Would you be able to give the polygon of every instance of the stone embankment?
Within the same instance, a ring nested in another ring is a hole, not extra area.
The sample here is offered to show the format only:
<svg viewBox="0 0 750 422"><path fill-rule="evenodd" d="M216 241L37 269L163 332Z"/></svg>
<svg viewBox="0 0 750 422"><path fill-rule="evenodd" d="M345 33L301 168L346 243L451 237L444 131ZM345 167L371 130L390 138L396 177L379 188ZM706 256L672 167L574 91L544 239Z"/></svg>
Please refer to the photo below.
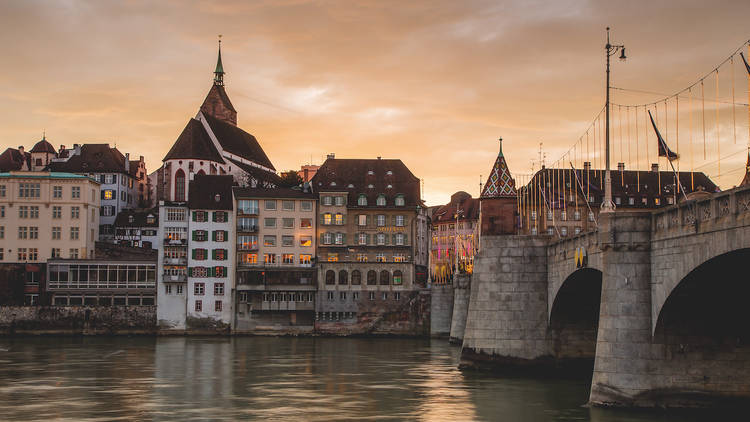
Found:
<svg viewBox="0 0 750 422"><path fill-rule="evenodd" d="M107 334L112 335L153 334L157 333L155 306L129 306L95 307L78 306L68 307L52 307L44 306L40 307L2 306L0 310L0 335L53 334L76 335L90 335Z"/></svg>

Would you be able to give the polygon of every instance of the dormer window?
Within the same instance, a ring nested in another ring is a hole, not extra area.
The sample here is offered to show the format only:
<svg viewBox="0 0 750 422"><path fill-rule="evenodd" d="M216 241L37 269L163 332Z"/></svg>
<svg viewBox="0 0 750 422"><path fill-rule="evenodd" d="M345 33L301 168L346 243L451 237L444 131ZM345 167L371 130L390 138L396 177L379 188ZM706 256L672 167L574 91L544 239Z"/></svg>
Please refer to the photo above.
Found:
<svg viewBox="0 0 750 422"><path fill-rule="evenodd" d="M376 205L379 206L385 206L386 204L386 200L385 196L381 194L382 195L378 195L376 202Z"/></svg>
<svg viewBox="0 0 750 422"><path fill-rule="evenodd" d="M348 187L349 189L353 189L354 187L354 185L353 184L349 184Z"/></svg>
<svg viewBox="0 0 750 422"><path fill-rule="evenodd" d="M215 202L219 203L221 199L221 195L220 194L216 194L214 197Z"/></svg>
<svg viewBox="0 0 750 422"><path fill-rule="evenodd" d="M393 174L391 170L388 170L386 173L386 175L390 175L389 176Z"/></svg>
<svg viewBox="0 0 750 422"><path fill-rule="evenodd" d="M154 224L155 222L155 217L153 215L149 214L147 217L147 223L150 224Z"/></svg>
<svg viewBox="0 0 750 422"><path fill-rule="evenodd" d="M396 206L404 206L405 204L405 200L403 195L397 195L394 201Z"/></svg>
<svg viewBox="0 0 750 422"><path fill-rule="evenodd" d="M387 189L392 189L392 185L390 183L388 186L387 184Z"/></svg>
<svg viewBox="0 0 750 422"><path fill-rule="evenodd" d="M129 217L128 215L128 221L129 223L133 223L134 221L134 216L130 215Z"/></svg>
<svg viewBox="0 0 750 422"><path fill-rule="evenodd" d="M337 185L335 181L333 181L330 183L330 187L331 185L332 187Z"/></svg>
<svg viewBox="0 0 750 422"><path fill-rule="evenodd" d="M367 199L366 195L362 194L361 193L358 197L357 205L360 206L367 206Z"/></svg>
<svg viewBox="0 0 750 422"><path fill-rule="evenodd" d="M369 189L373 189L374 187L374 185L373 184L369 184L368 187Z"/></svg>
<svg viewBox="0 0 750 422"><path fill-rule="evenodd" d="M369 175L374 175L374 172L371 170L370 170L366 173Z"/></svg>

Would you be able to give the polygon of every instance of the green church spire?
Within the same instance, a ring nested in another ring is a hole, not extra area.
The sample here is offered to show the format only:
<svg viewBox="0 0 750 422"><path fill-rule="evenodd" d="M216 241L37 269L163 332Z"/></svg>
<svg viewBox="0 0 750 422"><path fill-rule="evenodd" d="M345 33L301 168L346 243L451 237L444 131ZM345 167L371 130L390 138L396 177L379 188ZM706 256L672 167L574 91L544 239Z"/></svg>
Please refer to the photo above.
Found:
<svg viewBox="0 0 750 422"><path fill-rule="evenodd" d="M214 72L215 76L214 80L214 84L220 86L224 85L223 81L223 77L224 73L221 57L221 35L219 35L219 41L218 58L216 68Z"/></svg>

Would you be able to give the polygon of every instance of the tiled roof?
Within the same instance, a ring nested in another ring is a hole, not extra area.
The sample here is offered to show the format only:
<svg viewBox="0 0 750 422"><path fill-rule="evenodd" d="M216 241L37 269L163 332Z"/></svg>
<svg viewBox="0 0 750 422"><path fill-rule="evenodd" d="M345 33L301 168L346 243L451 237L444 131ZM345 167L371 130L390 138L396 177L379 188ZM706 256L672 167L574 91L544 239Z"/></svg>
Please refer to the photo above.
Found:
<svg viewBox="0 0 750 422"><path fill-rule="evenodd" d="M404 195L405 205L410 206L424 205L420 197L420 182L404 164L400 159L342 159L328 158L316 173L312 180L313 189L319 192L348 192L348 206L356 206L359 195L364 194L367 198L368 206L376 206L376 200L379 194L385 195L388 206L393 206L396 195L400 194Z"/></svg>
<svg viewBox="0 0 750 422"><path fill-rule="evenodd" d="M261 165L269 168L275 171L275 168L254 136L235 126L204 113L203 115L223 149L228 152L237 155Z"/></svg>
<svg viewBox="0 0 750 422"><path fill-rule="evenodd" d="M118 213L114 225L117 227L158 227L159 224L158 219L158 206L150 209L125 209ZM152 215L154 217L154 223L150 224L148 222L148 215ZM129 217L133 216L133 222L130 222Z"/></svg>
<svg viewBox="0 0 750 422"><path fill-rule="evenodd" d="M281 183L281 178L275 173L269 172L236 160L227 157L227 160L244 171L257 180L261 183L266 182L271 183L277 186Z"/></svg>
<svg viewBox="0 0 750 422"><path fill-rule="evenodd" d="M481 194L482 198L516 197L517 194L514 181L509 170L502 151L502 138L500 141L500 149L498 155L486 182Z"/></svg>
<svg viewBox="0 0 750 422"><path fill-rule="evenodd" d="M51 153L56 154L57 151L54 148L46 139L47 138L44 138L34 145L30 152L33 153L41 152L46 153Z"/></svg>
<svg viewBox="0 0 750 422"><path fill-rule="evenodd" d="M222 163L225 163L209 136L201 122L192 117L162 161L173 159L200 159Z"/></svg>
<svg viewBox="0 0 750 422"><path fill-rule="evenodd" d="M22 155L18 149L12 148L7 148L0 156L0 171L5 172L10 171L21 170L25 162L26 166L26 170L30 169L30 154L25 151Z"/></svg>
<svg viewBox="0 0 750 422"><path fill-rule="evenodd" d="M110 148L108 144L82 144L80 154L74 155L66 161L57 161L51 162L48 166L49 170L54 171L81 173L125 173L125 156L115 148Z"/></svg>
<svg viewBox="0 0 750 422"><path fill-rule="evenodd" d="M459 221L466 220L478 220L479 214L479 200L471 197L468 193L461 191L455 193L451 196L451 200L448 204L438 207L434 212L432 216L433 223L454 222L456 211L460 209Z"/></svg>
<svg viewBox="0 0 750 422"><path fill-rule="evenodd" d="M229 175L195 175L194 179L189 182L189 192L188 207L192 209L229 210L233 209L232 191L233 183L233 176ZM218 194L218 201L216 200Z"/></svg>
<svg viewBox="0 0 750 422"><path fill-rule="evenodd" d="M212 99L216 98L229 110L236 112L229 98L223 85L219 85L213 84L205 100L201 107L201 111L208 111L203 109L207 107L207 103Z"/></svg>

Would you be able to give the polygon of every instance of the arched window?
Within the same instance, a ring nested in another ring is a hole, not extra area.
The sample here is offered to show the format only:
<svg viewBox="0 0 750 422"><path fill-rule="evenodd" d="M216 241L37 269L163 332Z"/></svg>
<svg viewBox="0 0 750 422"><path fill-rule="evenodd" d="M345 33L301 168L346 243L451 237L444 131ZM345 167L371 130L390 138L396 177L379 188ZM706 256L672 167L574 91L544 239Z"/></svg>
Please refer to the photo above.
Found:
<svg viewBox="0 0 750 422"><path fill-rule="evenodd" d="M361 272L358 270L353 270L351 276L351 284L354 285L360 285L361 283Z"/></svg>
<svg viewBox="0 0 750 422"><path fill-rule="evenodd" d="M377 275L375 271L374 270L370 270L367 274L367 285L376 285L377 283Z"/></svg>
<svg viewBox="0 0 750 422"><path fill-rule="evenodd" d="M402 271L400 270L395 270L393 276L393 283L394 285L398 285L402 284L403 280L401 279L403 278Z"/></svg>
<svg viewBox="0 0 750 422"><path fill-rule="evenodd" d="M200 170L195 174L200 175L205 175L205 171L202 169Z"/></svg>
<svg viewBox="0 0 750 422"><path fill-rule="evenodd" d="M335 284L335 273L333 270L330 270L326 271L326 277L325 275L326 283L327 285L331 285Z"/></svg>
<svg viewBox="0 0 750 422"><path fill-rule="evenodd" d="M376 205L379 206L385 206L386 204L386 200L385 196L381 194L382 195L378 195L376 202Z"/></svg>
<svg viewBox="0 0 750 422"><path fill-rule="evenodd" d="M380 273L380 285L386 285L390 284L390 275L388 271L386 270L382 270Z"/></svg>
<svg viewBox="0 0 750 422"><path fill-rule="evenodd" d="M395 199L395 205L398 206L404 206L405 204L404 196L402 195L397 195Z"/></svg>
<svg viewBox="0 0 750 422"><path fill-rule="evenodd" d="M340 271L339 272L339 284L344 285L348 284L348 274L346 270L342 270Z"/></svg>
<svg viewBox="0 0 750 422"><path fill-rule="evenodd" d="M366 195L362 194L361 193L358 197L358 201L357 202L358 206L367 206L367 199Z"/></svg>
<svg viewBox="0 0 750 422"><path fill-rule="evenodd" d="M185 201L185 174L182 169L178 169L178 170L175 174L175 188L174 193L175 191L174 201Z"/></svg>

